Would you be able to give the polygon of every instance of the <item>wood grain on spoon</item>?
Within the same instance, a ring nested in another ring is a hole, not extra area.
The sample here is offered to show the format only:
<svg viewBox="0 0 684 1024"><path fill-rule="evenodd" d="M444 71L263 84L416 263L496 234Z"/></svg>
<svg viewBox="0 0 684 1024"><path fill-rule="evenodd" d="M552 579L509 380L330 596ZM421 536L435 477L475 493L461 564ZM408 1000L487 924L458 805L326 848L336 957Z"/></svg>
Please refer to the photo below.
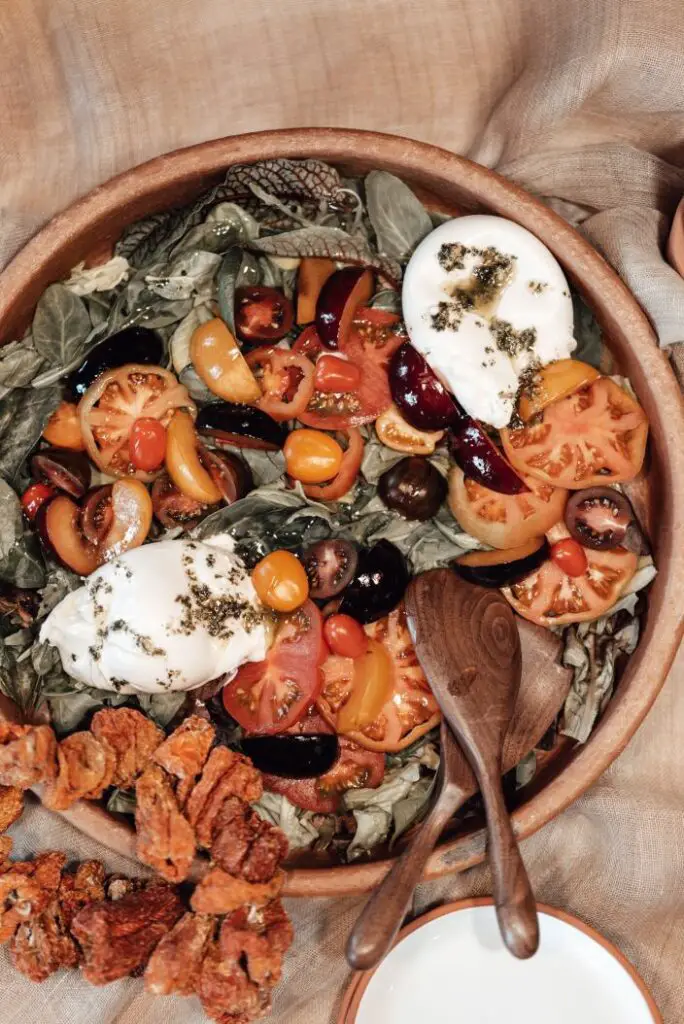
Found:
<svg viewBox="0 0 684 1024"><path fill-rule="evenodd" d="M409 844L368 900L350 935L347 946L347 961L355 970L368 970L376 966L389 950L408 911L416 885L421 881L425 865L443 830L462 805L477 792L478 786L471 768L449 729L443 721L440 736L441 760L434 801L424 821L416 831ZM503 773L512 769L536 746L553 723L568 694L573 672L560 664L559 657L562 645L559 636L520 618L517 622L521 641L522 673L511 722L504 745Z"/></svg>
<svg viewBox="0 0 684 1024"><path fill-rule="evenodd" d="M535 902L504 801L502 788L503 750L521 677L521 650L515 615L500 593L465 583L448 569L437 569L412 579L405 597L407 620L419 660L443 712L478 780L486 810L494 896L500 928L506 947L518 958L530 957L537 949L539 936Z"/></svg>

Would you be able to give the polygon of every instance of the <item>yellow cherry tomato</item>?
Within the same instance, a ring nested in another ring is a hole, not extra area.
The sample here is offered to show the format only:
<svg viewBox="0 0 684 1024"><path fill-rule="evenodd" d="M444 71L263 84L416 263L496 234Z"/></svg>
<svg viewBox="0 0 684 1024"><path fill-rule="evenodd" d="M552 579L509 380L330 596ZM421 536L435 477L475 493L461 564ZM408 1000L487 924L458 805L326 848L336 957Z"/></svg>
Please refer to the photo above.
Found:
<svg viewBox="0 0 684 1024"><path fill-rule="evenodd" d="M351 696L341 709L337 721L337 731L343 734L361 730L374 722L378 717L391 695L393 683L392 666L391 658L384 646L375 640L368 639L367 652L354 660L354 676Z"/></svg>
<svg viewBox="0 0 684 1024"><path fill-rule="evenodd" d="M268 607L279 612L291 612L303 604L308 597L309 585L305 569L299 560L290 551L278 550L264 557L253 569L251 578L259 599Z"/></svg>
<svg viewBox="0 0 684 1024"><path fill-rule="evenodd" d="M287 472L290 476L307 484L319 484L331 480L339 472L344 453L337 441L330 435L318 430L303 428L290 433L284 445L284 451Z"/></svg>
<svg viewBox="0 0 684 1024"><path fill-rule="evenodd" d="M520 395L518 412L525 423L552 403L566 397L596 380L599 376L599 372L589 364L574 359L565 359L551 363L534 374L528 384L523 387Z"/></svg>
<svg viewBox="0 0 684 1024"><path fill-rule="evenodd" d="M217 317L196 328L192 336L190 346L190 355L192 363L198 375L210 390L225 400L237 403L255 403L262 396L261 388L244 358L236 340L224 322Z"/></svg>

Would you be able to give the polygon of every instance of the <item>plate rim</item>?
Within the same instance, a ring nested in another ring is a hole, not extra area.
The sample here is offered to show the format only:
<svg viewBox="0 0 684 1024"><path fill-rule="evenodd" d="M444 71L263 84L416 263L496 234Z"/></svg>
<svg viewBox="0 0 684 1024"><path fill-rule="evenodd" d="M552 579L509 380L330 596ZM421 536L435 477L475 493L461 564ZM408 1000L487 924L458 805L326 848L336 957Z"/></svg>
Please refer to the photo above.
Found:
<svg viewBox="0 0 684 1024"><path fill-rule="evenodd" d="M616 945L590 925L567 911L537 901L538 912L557 919L581 932L595 941L615 959L629 975L643 997L650 1013L654 1024L664 1024L662 1016L648 987L636 968ZM390 952L408 936L438 918L473 908L494 907L494 900L491 896L473 897L455 901L436 907L412 921L401 929L391 947ZM355 1024L359 1006L369 984L380 965L367 971L353 972L352 979L343 996L335 1024Z"/></svg>

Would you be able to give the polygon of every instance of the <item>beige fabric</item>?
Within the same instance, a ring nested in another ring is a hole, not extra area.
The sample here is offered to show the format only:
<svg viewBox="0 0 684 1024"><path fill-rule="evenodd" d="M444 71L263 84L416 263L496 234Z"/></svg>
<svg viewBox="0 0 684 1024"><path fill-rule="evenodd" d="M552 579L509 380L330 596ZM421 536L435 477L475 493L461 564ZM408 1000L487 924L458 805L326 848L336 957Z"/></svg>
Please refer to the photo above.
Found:
<svg viewBox="0 0 684 1024"><path fill-rule="evenodd" d="M665 345L684 340L684 283L662 263L659 249L669 216L684 188L683 9L679 0L286 0L0 0L0 266L46 218L95 184L153 155L208 138L263 128L310 125L342 125L391 131L443 145L493 166L549 197L602 247L646 306ZM684 827L681 810L684 787L684 656L680 659L655 709L627 751L583 799L523 847L538 898L574 911L618 943L650 983L668 1024L684 1021ZM35 987L0 961L0 1022L199 1024L203 1017L193 1001L147 998L136 980L94 991L72 972ZM298 935L272 1017L283 1024L328 1024L347 976L343 956L345 939L360 901L291 904ZM36 806L13 830L21 853L57 846L82 857L103 852ZM417 910L439 900L488 890L485 868L419 889Z"/></svg>

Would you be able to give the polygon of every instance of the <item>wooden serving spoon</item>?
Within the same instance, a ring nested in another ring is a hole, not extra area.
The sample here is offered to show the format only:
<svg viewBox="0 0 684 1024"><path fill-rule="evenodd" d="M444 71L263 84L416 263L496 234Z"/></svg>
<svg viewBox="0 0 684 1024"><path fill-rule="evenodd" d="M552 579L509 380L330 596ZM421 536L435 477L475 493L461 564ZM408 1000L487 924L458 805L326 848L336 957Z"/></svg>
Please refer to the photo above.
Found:
<svg viewBox="0 0 684 1024"><path fill-rule="evenodd" d="M521 676L521 649L515 614L499 592L468 584L449 569L437 569L413 578L405 595L407 621L418 658L433 692L478 781L486 812L495 906L502 936L509 951L518 958L528 958L537 951L539 938L536 904L504 801L502 782L504 740L511 721Z"/></svg>
<svg viewBox="0 0 684 1024"><path fill-rule="evenodd" d="M441 759L434 801L427 816L407 847L369 899L350 935L347 946L347 959L351 967L359 971L374 968L389 950L409 908L414 889L422 878L425 865L444 828L459 809L478 789L477 781L463 753L443 719L440 737ZM560 664L561 641L556 635L521 618L518 622L522 659L522 677L504 746L503 773L515 767L538 743L553 723L568 694L573 672Z"/></svg>

